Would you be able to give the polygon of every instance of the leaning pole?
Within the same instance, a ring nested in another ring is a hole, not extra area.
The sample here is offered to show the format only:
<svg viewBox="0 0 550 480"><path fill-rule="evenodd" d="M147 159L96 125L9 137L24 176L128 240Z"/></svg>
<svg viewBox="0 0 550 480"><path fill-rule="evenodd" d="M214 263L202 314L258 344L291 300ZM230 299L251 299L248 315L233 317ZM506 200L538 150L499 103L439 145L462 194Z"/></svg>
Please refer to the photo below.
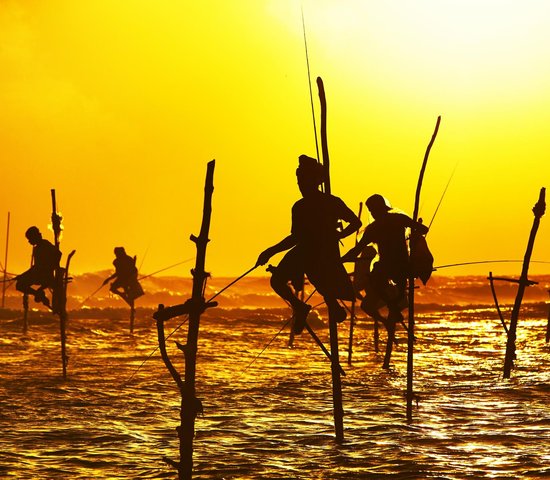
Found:
<svg viewBox="0 0 550 480"><path fill-rule="evenodd" d="M516 297L512 311L508 332L503 374L503 378L510 378L511 370L513 366L513 362L515 357L516 341L516 333L520 309L525 289L531 283L528 279L528 273L530 261L534 245L535 239L539 226L541 217L544 215L546 206L545 201L545 187L540 190L538 201L533 208L534 219L529 238L523 262L523 265Z"/></svg>
<svg viewBox="0 0 550 480"><path fill-rule="evenodd" d="M408 338L407 361L406 411L407 420L412 421L412 406L414 394L413 389L413 368L414 332L415 323L414 312L414 299L415 277L411 267L408 282ZM413 216L413 222L417 222L419 214L420 197L423 179L430 151L435 141L442 116L438 116L435 128L430 141L427 147L423 161L417 184ZM414 242L410 242L412 251L414 247Z"/></svg>

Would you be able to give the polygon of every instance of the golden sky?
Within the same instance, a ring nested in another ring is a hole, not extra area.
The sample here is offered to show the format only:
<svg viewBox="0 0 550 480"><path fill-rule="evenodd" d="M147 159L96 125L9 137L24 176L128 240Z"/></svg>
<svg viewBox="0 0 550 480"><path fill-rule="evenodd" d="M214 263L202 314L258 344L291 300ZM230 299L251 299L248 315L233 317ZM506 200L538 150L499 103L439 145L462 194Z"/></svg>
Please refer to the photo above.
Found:
<svg viewBox="0 0 550 480"><path fill-rule="evenodd" d="M194 256L195 249L188 236L200 230L206 162L216 159L211 235L206 268L217 276L238 276L253 265L260 251L284 237L290 230L290 207L300 197L294 174L299 153L316 156L302 28L301 6L305 16L317 121L319 116L315 77L322 76L327 94L332 190L354 210L372 193L382 193L395 206L411 214L420 165L438 115L442 116L440 131L429 160L422 193L421 214L428 224L456 165L456 171L427 238L438 265L478 260L523 258L539 191L550 180L550 2L543 0L387 0L256 0L148 1L0 0L0 154L3 180L0 192L0 251L5 247L5 216L11 211L9 271L20 272L28 267L31 249L23 236L27 226L38 225L49 239L50 189L55 187L64 223L63 252L76 249L72 270L79 273L111 267L114 246L124 246L146 273ZM449 275L521 272L521 265L498 264L440 270ZM550 219L543 217L532 258L549 261ZM531 273L548 273L550 265L533 264ZM188 275L190 263L166 273Z"/></svg>

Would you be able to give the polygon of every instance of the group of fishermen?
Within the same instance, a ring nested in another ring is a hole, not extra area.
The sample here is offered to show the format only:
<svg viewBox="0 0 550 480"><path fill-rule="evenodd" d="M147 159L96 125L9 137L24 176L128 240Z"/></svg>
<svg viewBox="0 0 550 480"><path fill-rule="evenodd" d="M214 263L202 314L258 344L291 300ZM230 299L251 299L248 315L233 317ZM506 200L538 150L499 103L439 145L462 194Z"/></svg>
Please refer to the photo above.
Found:
<svg viewBox="0 0 550 480"><path fill-rule="evenodd" d="M301 333L306 324L306 320L311 307L299 298L299 293L304 289L304 275L323 298L328 308L330 321L342 322L347 316L341 300L352 301L356 298L362 298L361 307L370 316L384 323L388 331L395 328L395 323L403 321L402 311L407 304L406 286L409 275L420 276L425 283L431 272L433 260L424 239L428 227L393 209L382 195L374 194L365 201L374 221L367 225L361 238L354 247L341 257L339 247L340 240L358 231L362 225L361 219L340 199L320 189L327 176L326 168L312 157L301 154L296 172L298 187L303 197L292 206L292 224L290 234L278 243L266 249L259 256L255 266L265 265L273 255L288 250L279 265L267 269L272 272L271 285L275 292L289 303L293 310L294 333ZM407 242L417 241L423 248L424 265L418 266L419 273L414 271ZM356 262L353 284L343 262ZM388 311L386 318L380 314L380 310L385 305ZM377 255L379 261L372 263Z"/></svg>
<svg viewBox="0 0 550 480"><path fill-rule="evenodd" d="M409 275L420 276L425 283L432 269L431 256L424 241L419 242L427 253L427 263L424 267L424 274L414 271L407 242L422 240L428 231L426 226L393 209L382 195L374 194L365 201L374 221L367 225L362 236L355 246L344 255L340 256L340 240L358 231L362 225L361 219L338 197L320 190L327 177L325 167L312 157L301 154L296 172L298 187L303 197L292 206L292 225L290 234L276 244L263 251L257 259L256 266L265 265L274 254L289 250L278 265L267 269L272 273L271 285L275 292L290 304L293 310L294 333L301 333L305 326L311 306L298 297L303 290L305 276L323 298L328 308L330 321L343 322L347 317L346 311L341 302L361 298L361 308L370 316L383 323L388 330L404 320L401 312L407 305L406 285ZM37 227L33 226L26 231L26 236L33 249L33 259L31 268L17 277L16 289L34 297L35 301L50 307L50 302L44 290L53 288L54 273L59 266L61 254L57 247L44 238ZM129 304L144 293L139 282L135 259L128 255L123 247L115 247L115 272L103 282L103 286L112 281L110 291L121 297ZM353 284L343 264L346 262L356 262ZM388 307L386 317L380 313L381 307Z"/></svg>
<svg viewBox="0 0 550 480"><path fill-rule="evenodd" d="M35 226L31 226L25 233L28 242L33 246L31 266L28 270L16 277L16 289L26 295L32 295L35 301L52 309L52 303L46 294L46 290L53 290L55 285L55 273L60 267L61 252L56 246L43 237L39 229ZM112 281L110 285L110 291L124 299L130 306L134 300L144 294L138 279L138 270L136 266L136 257L129 256L123 247L114 247L115 258L113 262L116 271L104 281L102 286Z"/></svg>

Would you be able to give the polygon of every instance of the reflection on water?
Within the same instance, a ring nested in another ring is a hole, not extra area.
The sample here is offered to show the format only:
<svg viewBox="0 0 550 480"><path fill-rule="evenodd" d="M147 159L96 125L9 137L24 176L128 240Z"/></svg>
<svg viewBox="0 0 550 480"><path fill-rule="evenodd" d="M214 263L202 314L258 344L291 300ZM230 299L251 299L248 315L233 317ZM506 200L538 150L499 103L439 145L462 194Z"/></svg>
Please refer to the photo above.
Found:
<svg viewBox="0 0 550 480"><path fill-rule="evenodd" d="M493 312L478 309L420 313L417 326L415 387L419 400L410 426L405 419L406 339L401 331L389 372L381 369L382 355L372 352L372 329L365 319L358 320L353 366L346 365L347 323L340 326L342 363L347 374L343 379L345 444L336 446L333 434L330 365L306 332L296 338L292 349L288 348L288 331L284 331L250 367L246 368L285 321L285 309L212 310L202 319L197 372L197 389L206 413L197 420L194 460L197 479L415 479L542 478L550 475L550 346L544 342L546 312L531 312L520 320L516 368L510 381L501 379L506 336ZM32 323L28 336L22 336L20 320L2 320L0 324L0 477L21 479L174 478L174 472L162 462L162 456L176 457L179 395L157 352L130 381L126 382L156 346L156 330L150 318L139 318L134 336L129 336L127 321L104 319L71 319L69 329L69 379L62 380L57 321L48 318ZM172 341L168 341L177 367L183 367ZM328 343L327 328L315 327L323 341ZM186 327L172 337L181 341ZM175 319L166 326L168 332L178 324Z"/></svg>

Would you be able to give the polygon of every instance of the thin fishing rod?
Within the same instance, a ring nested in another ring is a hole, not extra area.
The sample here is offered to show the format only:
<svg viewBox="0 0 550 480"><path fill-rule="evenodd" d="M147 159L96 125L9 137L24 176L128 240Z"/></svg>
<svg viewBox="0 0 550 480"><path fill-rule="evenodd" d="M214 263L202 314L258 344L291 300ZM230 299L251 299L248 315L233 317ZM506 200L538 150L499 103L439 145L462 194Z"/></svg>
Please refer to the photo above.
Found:
<svg viewBox="0 0 550 480"><path fill-rule="evenodd" d="M149 355L137 368L132 374L129 379L125 381L122 385L129 383L140 370L143 366L156 352L159 348L159 346L156 346L152 352ZM185 324L188 319L188 316L184 321L173 330L169 335L165 337L165 340L167 340L178 330Z"/></svg>
<svg viewBox="0 0 550 480"><path fill-rule="evenodd" d="M286 321L279 330L272 338L263 348L259 354L249 363L241 373L239 376L240 377L249 369L265 351L275 340L279 335L287 326L291 321L293 317L288 318Z"/></svg>
<svg viewBox="0 0 550 480"><path fill-rule="evenodd" d="M150 274L148 274L138 278L138 281L148 278L154 275L162 272L188 262L194 259L196 257L190 257L190 258L172 265L159 270L154 272Z"/></svg>
<svg viewBox="0 0 550 480"><path fill-rule="evenodd" d="M242 375L264 352L278 336L283 330L290 322L292 320L293 316L291 316L280 329L264 347L261 352L257 355L243 371L241 374ZM312 297L316 290L315 290L303 301L306 303ZM287 304L291 305L289 303L287 300Z"/></svg>
<svg viewBox="0 0 550 480"><path fill-rule="evenodd" d="M142 257L142 259L138 268L138 271L140 271L142 267L148 252L152 241L152 239L147 246L145 251Z"/></svg>
<svg viewBox="0 0 550 480"><path fill-rule="evenodd" d="M522 263L524 260L488 260L484 261L480 261L466 262L436 266L435 265L434 270L438 270L438 269L451 267L471 265L479 264L498 263ZM549 264L550 261L541 261L531 260L530 263L534 263Z"/></svg>
<svg viewBox="0 0 550 480"><path fill-rule="evenodd" d="M238 277L223 288L213 296L209 299L205 303L209 303L211 302L218 296L230 287L256 269L259 265L255 265L247 271L240 276Z"/></svg>
<svg viewBox="0 0 550 480"><path fill-rule="evenodd" d="M310 68L306 32L305 22L303 8L303 4L301 7L303 34L305 50L307 69L308 81L311 107L313 123L314 133L316 152L316 156L318 163L320 160L319 147L318 142L316 122L313 99L312 90Z"/></svg>
<svg viewBox="0 0 550 480"><path fill-rule="evenodd" d="M449 179L446 185L442 195L440 199L433 215L432 218L429 223L428 228L430 228L437 214L441 204L444 198L448 188L453 178L459 163L459 161L457 161Z"/></svg>
<svg viewBox="0 0 550 480"><path fill-rule="evenodd" d="M231 282L212 297L204 303L209 303L218 296L224 291L250 273L260 265L256 265L250 269L246 272ZM123 383L123 385L128 383L138 372L142 367L156 352L160 348L157 346L135 371L127 381ZM173 330L169 335L164 338L167 340L178 330L183 326L188 319L188 316L184 321Z"/></svg>
<svg viewBox="0 0 550 480"><path fill-rule="evenodd" d="M98 288L91 294L80 304L78 308L82 308L86 302L101 290L106 284L107 283L102 283L100 287Z"/></svg>

